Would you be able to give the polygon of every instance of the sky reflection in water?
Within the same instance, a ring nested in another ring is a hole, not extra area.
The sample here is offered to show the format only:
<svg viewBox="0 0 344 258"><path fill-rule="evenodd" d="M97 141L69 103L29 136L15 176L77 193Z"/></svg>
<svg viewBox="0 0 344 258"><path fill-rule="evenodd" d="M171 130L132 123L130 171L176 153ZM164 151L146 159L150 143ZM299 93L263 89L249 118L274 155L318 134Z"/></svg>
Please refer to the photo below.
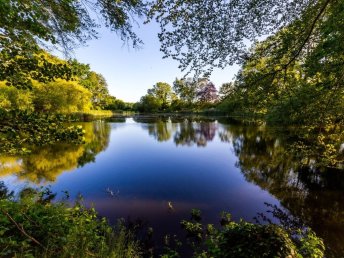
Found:
<svg viewBox="0 0 344 258"><path fill-rule="evenodd" d="M140 218L155 228L157 235L164 233L179 233L179 220L188 218L192 208L202 209L204 222L218 223L220 211L229 211L235 219L243 218L250 221L259 213L267 210L265 202L288 208L295 216L300 217L330 243L337 253L343 253L344 233L344 225L342 217L344 207L342 203L344 183L335 176L338 171L324 172L316 179L309 176L298 160L294 159L286 150L284 136L279 137L265 127L253 126L246 126L223 120L207 119L186 119L182 117L168 118L142 117L113 120L109 122L99 121L83 124L86 128L86 145L80 146L60 145L38 148L28 157L20 158L0 157L0 174L6 182L14 188L24 181L29 181L33 184L51 184L53 192L69 191L71 197L82 194L86 203L94 205L100 214L114 221L120 217L135 219ZM168 207L168 202L173 204L173 212ZM114 196L109 195L109 190L113 191Z"/></svg>

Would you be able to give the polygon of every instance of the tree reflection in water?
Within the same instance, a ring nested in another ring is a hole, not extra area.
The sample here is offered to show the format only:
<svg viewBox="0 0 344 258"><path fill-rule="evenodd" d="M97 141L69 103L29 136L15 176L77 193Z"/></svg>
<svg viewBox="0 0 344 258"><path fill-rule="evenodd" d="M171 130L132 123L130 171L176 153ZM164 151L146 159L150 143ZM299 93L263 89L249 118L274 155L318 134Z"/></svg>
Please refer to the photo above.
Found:
<svg viewBox="0 0 344 258"><path fill-rule="evenodd" d="M343 151L340 147L343 140L343 130L339 129L318 134L311 134L317 130L304 128L285 128L271 127L264 125L244 125L240 123L223 119L219 119L219 123L214 119L170 117L150 117L145 119L137 119L136 121L145 123L145 127L154 138L159 141L166 141L173 139L175 145L204 147L209 142L214 140L216 133L221 141L229 143L238 159L236 165L240 169L246 180L257 185L276 197L292 216L309 226L323 238L328 248L327 257L338 257L344 255L344 200Z"/></svg>
<svg viewBox="0 0 344 258"><path fill-rule="evenodd" d="M85 144L81 145L63 144L58 144L43 146L37 146L33 148L31 153L22 157L5 156L3 155L0 156L0 176L13 175L17 176L21 180L26 180L38 184L49 182L54 182L59 175L64 172L73 170L78 167L83 166L88 163L95 161L95 156L100 152L105 150L109 143L110 129L110 125L101 121L97 121L92 123L84 123L83 126L85 130Z"/></svg>
<svg viewBox="0 0 344 258"><path fill-rule="evenodd" d="M327 256L344 257L344 191L343 158L344 152L341 146L344 141L342 129L324 130L319 135L312 135L309 130L297 128L287 130L283 128L275 128L264 125L259 126L245 125L236 122L223 119L191 117L173 116L168 117L150 116L138 116L133 118L143 128L157 141L162 142L171 141L177 146L192 146L203 147L216 138L230 146L237 158L237 165L246 180L267 191L278 199L283 207L287 209L291 215L302 220L305 224L311 227L325 242L329 251ZM59 174L94 161L97 154L107 148L111 129L109 124L102 122L84 123L86 131L86 145L58 145L35 148L30 155L21 157L12 157L0 156L0 176L14 174L21 178L37 183L49 181L55 181Z"/></svg>
<svg viewBox="0 0 344 258"><path fill-rule="evenodd" d="M176 145L187 146L192 146L195 144L200 147L205 147L207 144L207 142L212 142L216 134L218 124L215 119L209 119L193 117L178 117L153 116L151 117L137 117L133 119L137 122L144 123L144 127L148 130L149 135L152 135L158 142L166 141L170 140L173 134L173 140Z"/></svg>
<svg viewBox="0 0 344 258"><path fill-rule="evenodd" d="M276 197L286 209L290 211L291 215L302 220L305 224L309 226L323 238L328 248L328 257L341 257L344 253L344 179L342 165L338 163L336 167L324 167L323 159L316 159L315 154L309 151L309 156L301 155L296 151L299 149L293 149L297 143L295 139L299 139L301 137L294 131L284 132L275 128L269 128L266 126L229 126L219 133L220 137L223 141L231 141L233 146L234 153L238 158L237 165L241 170L247 181L252 182ZM312 148L317 149L317 145L313 147L309 141L307 148ZM341 153L338 151L336 159L340 160ZM327 164L331 164L330 160ZM318 142L313 142L314 145Z"/></svg>

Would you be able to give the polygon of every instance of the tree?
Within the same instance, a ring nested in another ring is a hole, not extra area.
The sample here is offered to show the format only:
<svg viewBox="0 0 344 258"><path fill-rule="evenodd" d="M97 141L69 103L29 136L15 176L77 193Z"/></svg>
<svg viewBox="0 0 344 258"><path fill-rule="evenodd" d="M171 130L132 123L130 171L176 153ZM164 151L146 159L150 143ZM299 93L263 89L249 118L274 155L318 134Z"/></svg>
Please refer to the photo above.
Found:
<svg viewBox="0 0 344 258"><path fill-rule="evenodd" d="M77 83L75 82L66 81L59 79L54 82L50 82L45 84L43 83L34 82L33 96L34 96L33 102L35 107L35 110L39 112L60 113L71 113L75 112L86 111L90 109L91 105L91 98L92 94L86 89Z"/></svg>
<svg viewBox="0 0 344 258"><path fill-rule="evenodd" d="M27 49L17 49L16 46L10 46L15 48L15 52L9 54L10 49L6 48L0 49L0 81L6 81L6 85L15 87L19 89L32 89L32 79L44 83L49 81L53 81L57 78L68 80L72 80L73 73L68 62L65 61L51 55L45 51L38 49L33 52Z"/></svg>
<svg viewBox="0 0 344 258"><path fill-rule="evenodd" d="M32 97L32 93L26 90L20 90L12 86L6 86L6 83L0 81L0 109L3 109L7 111L13 110L28 111L33 110Z"/></svg>
<svg viewBox="0 0 344 258"><path fill-rule="evenodd" d="M127 40L132 40L135 47L141 42L132 29L131 20L131 16L142 16L146 11L146 5L141 1L124 0L118 1L103 0L91 1L82 0L80 1L72 0L68 1L56 0L48 0L44 1L40 0L25 1L5 0L1 2L0 15L2 18L0 22L1 34L0 49L5 48L12 44L16 44L19 46L31 46L34 50L36 45L43 42L62 47L64 51L71 51L76 44L83 43L92 38L97 37L97 33L96 28L99 27L101 22L114 31L119 33L122 39ZM100 14L101 19L94 19L93 15Z"/></svg>
<svg viewBox="0 0 344 258"><path fill-rule="evenodd" d="M166 109L171 103L174 98L175 98L175 94L172 91L172 89L170 85L166 83L162 82L158 82L152 88L147 91L148 95L150 95L154 97L158 100L161 101L161 107L162 109Z"/></svg>
<svg viewBox="0 0 344 258"><path fill-rule="evenodd" d="M92 98L91 98L94 109L104 109L107 104L107 99L109 96L108 85L104 76L91 70L89 65L80 63L74 59L69 62L71 66L72 72L74 77L72 78L75 80L92 93Z"/></svg>
<svg viewBox="0 0 344 258"><path fill-rule="evenodd" d="M207 103L212 103L216 101L218 97L217 94L217 90L215 86L212 82L209 81L209 82L202 87L197 93L197 96L200 102Z"/></svg>
<svg viewBox="0 0 344 258"><path fill-rule="evenodd" d="M182 101L186 102L189 106L195 101L197 92L198 85L197 84L192 78L182 79L177 79L177 77L173 83L173 89L174 91Z"/></svg>
<svg viewBox="0 0 344 258"><path fill-rule="evenodd" d="M121 110L130 110L131 108L129 104L113 96L108 96L106 100L106 105L103 107L107 110L114 110L112 111Z"/></svg>
<svg viewBox="0 0 344 258"><path fill-rule="evenodd" d="M97 33L96 28L103 24L119 34L122 40L127 41L131 41L134 47L138 47L142 42L133 31L132 26L133 17L142 16L146 11L147 7L142 1L124 0L119 1L103 0L92 1L84 0L79 1L75 0L64 1L62 0L35 0L31 1L2 0L0 6L0 81L5 80L16 87L29 88L32 86L26 76L33 76L32 78L41 82L53 81L56 77L69 80L72 76L70 66L57 64L42 54L41 48L47 49L52 48L59 48L66 56L70 56L70 53L76 45L83 44L88 40L93 38L97 38ZM93 17L99 17L95 20Z"/></svg>
<svg viewBox="0 0 344 258"><path fill-rule="evenodd" d="M141 97L141 99L138 105L137 106L138 111L145 112L156 112L160 110L162 106L162 104L161 100L158 99L152 95L148 94L144 95L146 96Z"/></svg>
<svg viewBox="0 0 344 258"><path fill-rule="evenodd" d="M294 0L288 1L278 0L274 1L258 0L233 0L229 1L219 0L210 1L202 0L189 1L177 0L170 0L164 1L156 0L149 14L149 20L155 19L160 23L161 31L159 38L162 45L161 49L166 56L179 61L181 70L196 71L196 75L211 72L213 67L223 68L234 63L241 63L252 57L247 50L247 42L253 42L263 36L270 35L287 27L294 24L290 34L280 42L279 46L283 46L283 52L287 54L286 58L280 60L281 68L291 63L306 50L317 44L315 38L319 26L331 17L333 23L341 24L342 1L328 0L320 0L316 1L310 0ZM334 26L327 32L339 30L344 26ZM333 11L339 15L331 16ZM271 44L270 48L275 47Z"/></svg>
<svg viewBox="0 0 344 258"><path fill-rule="evenodd" d="M90 71L85 79L80 79L80 84L82 85L92 93L92 95L91 100L94 108L97 109L103 109L106 104L106 99L109 94L108 90L108 86L105 78L100 74L98 74L92 71Z"/></svg>
<svg viewBox="0 0 344 258"><path fill-rule="evenodd" d="M227 83L223 83L220 88L219 91L219 95L221 100L223 100L228 97L234 93L234 84L231 82Z"/></svg>

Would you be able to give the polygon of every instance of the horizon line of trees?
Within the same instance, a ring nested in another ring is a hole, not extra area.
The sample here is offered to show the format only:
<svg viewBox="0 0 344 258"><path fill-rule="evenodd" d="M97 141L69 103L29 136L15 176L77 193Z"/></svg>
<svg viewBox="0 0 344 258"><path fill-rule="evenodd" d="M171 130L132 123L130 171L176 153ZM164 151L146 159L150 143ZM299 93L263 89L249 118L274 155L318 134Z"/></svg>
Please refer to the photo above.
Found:
<svg viewBox="0 0 344 258"><path fill-rule="evenodd" d="M54 66L63 67L70 72L70 78L66 78L62 76L55 76L50 79L38 79L30 73L21 74L21 79L26 82L26 87L20 87L20 84L15 84L11 83L7 80L0 80L0 108L6 112L11 111L25 111L29 112L67 114L79 112L86 112L90 110L126 110L131 109L132 104L127 103L109 94L107 81L102 75L91 70L89 65L80 63L76 60L65 61L42 50L36 58L47 61ZM45 69L43 61L34 72L40 73L38 68ZM26 61L25 57L21 57L24 63Z"/></svg>
<svg viewBox="0 0 344 258"><path fill-rule="evenodd" d="M172 86L164 82L158 82L151 88L147 90L147 94L141 97L140 101L134 104L133 109L140 112L163 112L188 111L198 109L205 109L215 107L219 99L218 92L214 84L206 78L194 79L191 78L181 79L176 78Z"/></svg>

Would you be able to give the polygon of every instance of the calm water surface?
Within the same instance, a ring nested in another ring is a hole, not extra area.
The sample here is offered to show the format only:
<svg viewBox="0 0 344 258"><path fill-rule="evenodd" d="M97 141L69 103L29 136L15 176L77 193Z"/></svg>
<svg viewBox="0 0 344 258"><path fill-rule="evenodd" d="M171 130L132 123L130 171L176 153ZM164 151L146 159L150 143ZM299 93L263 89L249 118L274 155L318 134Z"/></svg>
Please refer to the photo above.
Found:
<svg viewBox="0 0 344 258"><path fill-rule="evenodd" d="M284 209L310 226L324 239L333 256L344 257L344 181L340 169L317 171L310 165L304 166L301 161L288 154L288 144L289 138L274 129L263 126L244 125L221 119L194 119L179 117L135 117L85 123L86 135L86 144L77 146L65 144L37 148L27 157L12 157L0 156L0 177L11 189L18 190L26 185L51 185L52 191L58 193L67 190L72 198L81 193L87 204L95 206L99 213L113 221L121 217L133 220L139 218L154 228L157 239L166 233L175 234L180 233L179 221L188 217L192 208L202 209L203 221L217 224L221 211L229 211L237 221L240 217L251 222L261 212L268 210L267 203ZM274 221L279 221L269 213L265 214ZM169 202L173 205L173 211L168 206Z"/></svg>

